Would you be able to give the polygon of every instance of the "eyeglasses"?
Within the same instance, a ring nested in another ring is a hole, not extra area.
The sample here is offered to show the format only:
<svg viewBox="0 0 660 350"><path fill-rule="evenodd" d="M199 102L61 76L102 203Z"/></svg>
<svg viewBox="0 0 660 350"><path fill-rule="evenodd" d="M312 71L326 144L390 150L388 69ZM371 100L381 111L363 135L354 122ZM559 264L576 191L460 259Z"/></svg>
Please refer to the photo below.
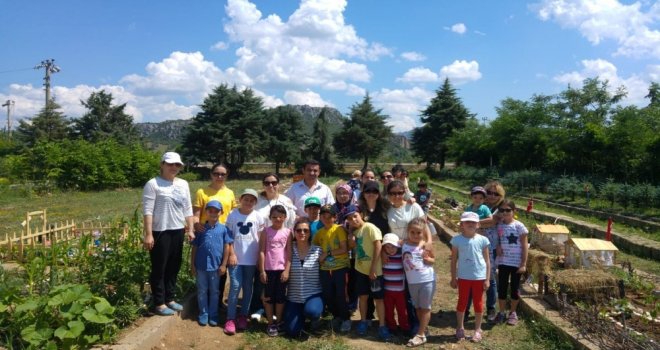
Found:
<svg viewBox="0 0 660 350"><path fill-rule="evenodd" d="M298 233L308 233L311 231L308 229L295 229L295 232Z"/></svg>
<svg viewBox="0 0 660 350"><path fill-rule="evenodd" d="M228 174L226 173L213 172L212 175L216 177L224 177Z"/></svg>
<svg viewBox="0 0 660 350"><path fill-rule="evenodd" d="M389 192L387 193L391 196L402 196L406 193L403 191L397 191L395 192Z"/></svg>
<svg viewBox="0 0 660 350"><path fill-rule="evenodd" d="M264 186L277 186L279 182L277 181L264 181L262 182Z"/></svg>
<svg viewBox="0 0 660 350"><path fill-rule="evenodd" d="M363 192L366 194L379 194L379 191L375 190L368 190Z"/></svg>
<svg viewBox="0 0 660 350"><path fill-rule="evenodd" d="M500 208L499 207L498 212L509 213L507 212L511 212L514 210L510 208Z"/></svg>
<svg viewBox="0 0 660 350"><path fill-rule="evenodd" d="M498 196L499 196L501 195L497 192L491 191L487 191L487 195Z"/></svg>

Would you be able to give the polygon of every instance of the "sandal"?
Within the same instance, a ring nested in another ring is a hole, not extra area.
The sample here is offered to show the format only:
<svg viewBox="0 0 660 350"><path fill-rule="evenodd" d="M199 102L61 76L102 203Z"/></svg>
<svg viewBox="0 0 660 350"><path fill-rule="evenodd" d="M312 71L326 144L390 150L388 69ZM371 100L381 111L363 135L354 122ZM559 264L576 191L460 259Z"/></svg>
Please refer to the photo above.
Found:
<svg viewBox="0 0 660 350"><path fill-rule="evenodd" d="M482 339L482 331L480 330L475 330L474 336L473 336L471 340L476 343L480 342Z"/></svg>
<svg viewBox="0 0 660 350"><path fill-rule="evenodd" d="M416 347L425 344L427 341L426 337L422 335L416 335L411 339L409 340L406 346L409 347Z"/></svg>

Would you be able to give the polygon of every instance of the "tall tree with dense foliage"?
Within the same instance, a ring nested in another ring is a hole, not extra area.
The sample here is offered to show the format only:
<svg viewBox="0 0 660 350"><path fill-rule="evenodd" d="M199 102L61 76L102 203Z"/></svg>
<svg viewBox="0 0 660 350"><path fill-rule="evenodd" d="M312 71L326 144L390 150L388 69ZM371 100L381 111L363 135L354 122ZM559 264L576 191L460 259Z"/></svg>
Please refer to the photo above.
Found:
<svg viewBox="0 0 660 350"><path fill-rule="evenodd" d="M66 139L69 135L71 121L60 111L61 107L54 100L50 100L44 108L35 116L27 120L20 120L16 131L16 136L21 143L28 147L33 147L38 141L57 141Z"/></svg>
<svg viewBox="0 0 660 350"><path fill-rule="evenodd" d="M428 166L435 164L440 164L440 168L444 168L448 151L447 141L455 131L464 128L468 119L474 117L463 104L460 98L456 95L456 91L452 86L448 78L444 82L441 88L436 91L436 95L431 101L429 105L426 109L422 111L421 121L423 125L413 130L411 146L416 156L422 162L426 162Z"/></svg>
<svg viewBox="0 0 660 350"><path fill-rule="evenodd" d="M287 106L280 106L266 111L265 116L264 128L267 135L266 146L264 150L264 156L266 156L267 160L275 162L275 171L278 175L281 163L294 163L301 158L301 148L305 142L307 137L303 130L302 114L288 104Z"/></svg>
<svg viewBox="0 0 660 350"><path fill-rule="evenodd" d="M98 92L93 92L85 102L81 100L81 104L88 110L81 118L74 120L73 127L73 134L78 137L91 142L97 142L112 139L121 144L129 145L140 139L131 115L125 113L126 104L117 105L113 105L113 95L102 90Z"/></svg>
<svg viewBox="0 0 660 350"><path fill-rule="evenodd" d="M495 148L495 142L488 131L488 127L480 124L475 118L469 118L465 127L456 131L447 139L448 152L448 156L455 160L457 167L464 164L468 165L484 167L494 165L499 154Z"/></svg>
<svg viewBox="0 0 660 350"><path fill-rule="evenodd" d="M332 137L329 131L328 115L329 111L327 108L323 108L316 120L313 127L309 145L306 152L306 157L317 160L319 161L322 174L333 174L336 169L334 150L332 143Z"/></svg>
<svg viewBox="0 0 660 350"><path fill-rule="evenodd" d="M371 102L371 97L367 94L362 101L351 106L349 117L343 121L343 128L335 137L333 141L334 146L338 153L344 157L356 159L360 158L364 160L363 168L367 168L369 157L377 158L386 147L392 134L391 127L386 124L387 117L381 113L382 109L376 110Z"/></svg>
<svg viewBox="0 0 660 350"><path fill-rule="evenodd" d="M261 98L257 97L251 89L237 90L236 85L230 88L225 83L214 89L212 93L205 98L201 107L202 111L195 116L185 132L182 147L182 152L189 163L197 164L203 162L224 162L231 174L235 174L245 161L260 154L264 148L267 138L263 126L264 109Z"/></svg>

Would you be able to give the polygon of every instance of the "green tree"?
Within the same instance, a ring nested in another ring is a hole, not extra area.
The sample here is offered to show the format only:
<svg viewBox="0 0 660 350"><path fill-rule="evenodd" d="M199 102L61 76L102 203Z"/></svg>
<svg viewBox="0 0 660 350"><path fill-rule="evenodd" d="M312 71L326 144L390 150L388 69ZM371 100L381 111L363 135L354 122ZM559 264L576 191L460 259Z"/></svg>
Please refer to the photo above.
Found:
<svg viewBox="0 0 660 350"><path fill-rule="evenodd" d="M187 128L182 145L182 152L191 163L196 164L204 161L213 162L224 162L231 174L236 174L245 161L261 153L264 148L267 138L263 126L264 109L261 98L257 97L250 88L239 92L235 86L229 88L225 83L214 89L212 93L205 98L201 107L202 111L197 114Z"/></svg>
<svg viewBox="0 0 660 350"><path fill-rule="evenodd" d="M649 106L660 107L660 85L656 82L652 82L649 88L649 92L645 97L649 99L650 101Z"/></svg>
<svg viewBox="0 0 660 350"><path fill-rule="evenodd" d="M280 106L266 111L266 116L264 128L268 136L264 153L267 159L275 162L275 172L279 175L280 164L294 162L299 159L301 148L305 141L306 136L303 130L302 115L295 108L288 106Z"/></svg>
<svg viewBox="0 0 660 350"><path fill-rule="evenodd" d="M422 112L421 121L424 125L413 130L411 146L417 158L424 162L429 166L433 164L440 164L440 168L444 168L448 150L447 141L452 134L457 130L464 128L467 121L470 117L474 117L463 104L460 98L456 95L456 91L452 86L449 79L445 79L444 83L440 89L436 91L436 95L431 101L429 106Z"/></svg>
<svg viewBox="0 0 660 350"><path fill-rule="evenodd" d="M336 169L334 149L332 145L332 138L329 131L328 114L329 110L324 107L314 123L311 136L311 140L306 152L307 158L311 158L319 161L322 174L334 174Z"/></svg>
<svg viewBox="0 0 660 350"><path fill-rule="evenodd" d="M60 110L62 107L51 99L44 108L35 116L27 121L20 120L16 131L17 137L25 146L30 147L34 146L38 141L54 141L63 140L67 138L70 132L70 126L71 122Z"/></svg>
<svg viewBox="0 0 660 350"><path fill-rule="evenodd" d="M112 139L116 140L119 144L131 144L140 139L136 128L133 122L133 117L123 112L127 104L113 105L113 95L102 90L101 91L92 93L86 101L81 100L81 104L88 110L81 118L73 120L73 134L78 137L91 142L98 142L103 140Z"/></svg>
<svg viewBox="0 0 660 350"><path fill-rule="evenodd" d="M371 97L367 94L362 101L351 106L349 118L343 121L343 128L335 137L333 141L334 146L338 153L347 158L357 159L362 158L364 161L363 168L367 168L369 157L375 158L379 156L386 147L392 135L391 127L385 124L387 116L381 114L382 109L376 110L371 102Z"/></svg>
<svg viewBox="0 0 660 350"><path fill-rule="evenodd" d="M495 148L495 144L488 127L479 124L475 118L468 119L464 128L456 131L448 138L447 143L448 151L447 155L455 160L457 166L464 164L474 166L490 166L492 161L496 161L498 153Z"/></svg>

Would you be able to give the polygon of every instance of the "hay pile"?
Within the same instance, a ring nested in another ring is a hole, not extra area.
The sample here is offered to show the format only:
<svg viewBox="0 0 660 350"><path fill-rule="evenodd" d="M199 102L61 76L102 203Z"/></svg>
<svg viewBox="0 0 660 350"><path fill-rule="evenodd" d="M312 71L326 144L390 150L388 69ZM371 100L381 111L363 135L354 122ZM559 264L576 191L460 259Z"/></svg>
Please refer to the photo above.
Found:
<svg viewBox="0 0 660 350"><path fill-rule="evenodd" d="M618 281L616 277L609 273L602 270L568 269L566 270L556 271L552 277L552 282L558 286L562 285L566 287L568 293L582 295L590 295L614 292L618 291Z"/></svg>
<svg viewBox="0 0 660 350"><path fill-rule="evenodd" d="M526 268L529 274L540 277L542 275L550 274L552 271L552 257L546 253L542 251L534 249L528 249L528 256Z"/></svg>

